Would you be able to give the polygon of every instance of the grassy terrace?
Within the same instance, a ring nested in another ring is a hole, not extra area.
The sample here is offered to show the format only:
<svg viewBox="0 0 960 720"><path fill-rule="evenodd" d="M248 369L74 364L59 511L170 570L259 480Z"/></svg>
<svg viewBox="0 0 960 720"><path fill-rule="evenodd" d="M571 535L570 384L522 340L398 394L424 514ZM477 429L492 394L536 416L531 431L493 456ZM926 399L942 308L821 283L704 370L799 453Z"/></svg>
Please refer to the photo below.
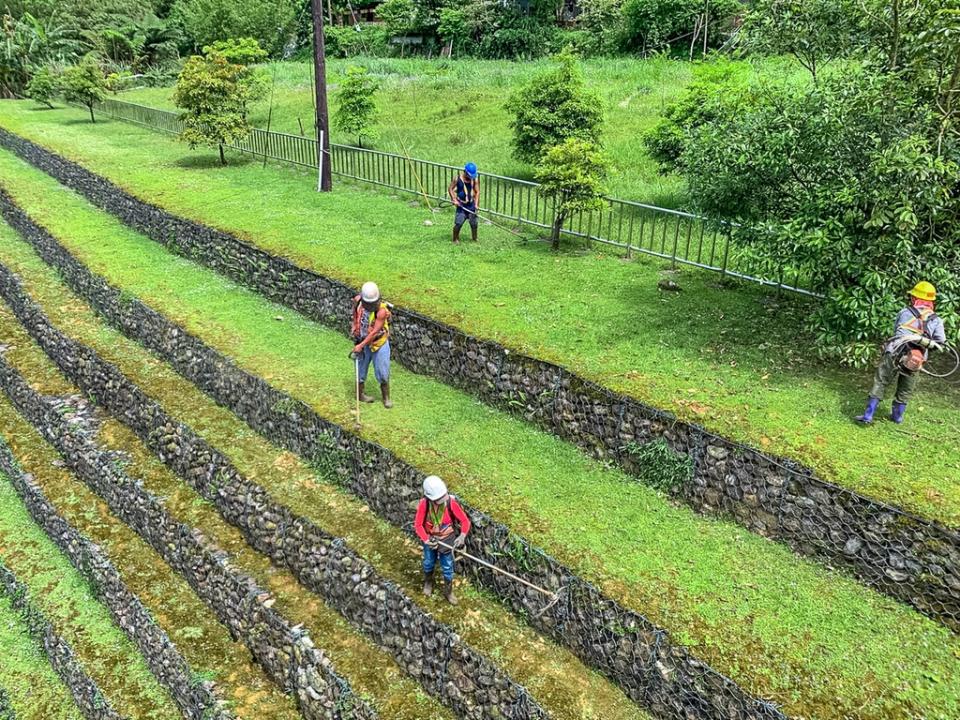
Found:
<svg viewBox="0 0 960 720"><path fill-rule="evenodd" d="M5 564L28 589L31 601L53 625L57 633L72 646L86 671L97 684L110 704L123 716L136 720L167 720L180 714L178 709L150 672L138 649L113 622L108 610L95 597L85 581L42 530L35 524L7 478L0 479L0 556ZM49 694L39 689L40 702L48 702L62 696L56 683ZM37 663L35 650L22 659L25 666ZM8 605L3 605L5 617L12 610ZM11 672L23 671L23 667L17 668L18 658ZM70 717L74 714L67 710L63 716ZM4 632L15 637L8 627Z"/></svg>
<svg viewBox="0 0 960 720"><path fill-rule="evenodd" d="M103 502L68 471L62 468L60 456L15 410L4 395L0 394L0 434L11 447L26 471L34 475L48 498L71 524L101 547L119 571L124 582L141 600L184 655L194 671L206 678L215 680L220 693L240 720L295 720L300 717L292 699L282 693L251 660L244 645L231 639L227 630L195 595L187 583L178 576L128 527L113 517ZM36 354L29 339L11 317L5 305L1 307L0 322L5 343L12 339L18 344L7 357L19 366ZM35 365L30 377L48 392L54 387L71 388L48 365ZM10 502L3 505L16 507L20 503L10 488ZM165 717L175 717L174 711Z"/></svg>
<svg viewBox="0 0 960 720"><path fill-rule="evenodd" d="M613 685L581 664L571 653L543 639L496 602L470 589L457 609L438 596L428 600L420 596L421 577L417 565L418 547L399 531L372 516L367 508L343 491L321 480L294 456L269 445L236 419L139 347L100 324L91 311L52 278L39 281L46 309L77 337L102 352L167 405L180 418L203 430L206 439L224 449L248 476L270 487L294 511L307 514L322 526L344 536L383 573L444 622L452 623L459 634L527 687L556 719L600 718L618 720L640 720L647 717ZM102 446L125 453L129 474L144 480L147 489L163 499L171 513L179 520L201 528L208 537L231 554L235 564L275 595L278 609L295 622L302 623L358 691L364 691L386 718L449 718L450 714L405 677L390 657L369 645L350 626L312 594L301 587L290 573L271 566L268 559L248 547L240 532L223 521L213 507L172 474L122 425L111 419L104 424L99 440ZM51 362L27 339L19 343L20 365L47 382L64 382ZM3 226L0 237L10 232Z"/></svg>
<svg viewBox="0 0 960 720"><path fill-rule="evenodd" d="M447 63L417 59L353 58L328 62L329 103L334 114L339 103L335 91L349 65L365 65L381 82L378 102L381 112L376 128L380 136L371 146L377 149L458 166L474 160L483 172L532 179L530 167L511 158L509 115L502 107L509 93L552 63L546 60L523 62L470 60ZM670 206L682 203L682 184L678 177L662 177L637 138L657 122L664 106L677 97L691 79L691 64L663 58L644 62L628 59L592 59L582 63L587 83L601 95L605 118L604 141L611 163L609 191L619 197ZM295 135L313 132L312 65L307 63L281 62L265 66L273 88L272 114L268 98L255 103L251 110L252 124ZM144 88L124 93L119 99L172 110L172 88ZM357 138L332 130L334 143L356 145ZM777 63L763 63L764 72L776 72ZM363 140L364 147L371 147L368 137Z"/></svg>
<svg viewBox="0 0 960 720"><path fill-rule="evenodd" d="M0 655L5 659L0 666L0 685L7 690L11 704L17 717L23 720L82 720L82 715L75 704L69 691L52 669L46 656L32 638L18 611L11 606L9 599L0 596ZM19 502L7 479L0 475L0 501L12 504Z"/></svg>
<svg viewBox="0 0 960 720"><path fill-rule="evenodd" d="M700 519L618 472L588 460L569 445L481 405L441 384L397 370L398 406L389 413L375 406L366 411L365 432L425 470L439 470L454 481L454 490L548 549L626 604L650 615L710 662L749 689L783 702L790 713L803 717L948 718L958 713L960 648L954 636L911 611L732 525ZM97 272L162 311L241 363L340 422L349 422L349 369L343 359L344 341L338 335L271 304L131 232L41 174L6 156L1 157L5 183L20 203ZM325 522L322 508L357 507L324 498L328 490L290 456L274 450L260 457L247 429L212 411L193 411L197 401L161 364L137 357L140 351L90 320L88 312L8 229L0 246L0 260L20 273L59 325L97 347L222 448L228 448L243 469L281 498L292 498L335 533L339 526ZM368 545L356 531L343 533L372 560L389 568L382 546ZM585 503L583 487L590 487L589 503Z"/></svg>
<svg viewBox="0 0 960 720"><path fill-rule="evenodd" d="M658 266L644 259L630 262L598 252L551 254L540 244L522 245L511 235L485 227L481 244L454 251L448 244L445 223L424 227L425 210L393 201L376 191L341 188L332 196L317 196L306 176L240 159L227 169L214 168L210 155L192 154L169 138L122 123L85 124L76 110L39 111L24 102L0 105L0 124L81 162L133 192L172 211L236 233L266 249L318 271L356 284L375 276L390 299L531 354L565 364L581 374L735 438L808 462L823 476L865 494L956 526L960 519L960 395L957 386L925 377L904 429L885 422L864 430L852 422L868 390L870 371L852 372L815 362L805 347L810 339L800 330L806 310L800 301L773 298L753 287L720 289L715 277L687 271L680 277L683 293L661 293L657 288ZM25 171L5 155L0 173L28 195ZM938 447L922 473L910 472L918 443ZM414 398L408 381L395 387L399 404L409 404ZM61 219L59 229L73 230L71 220Z"/></svg>
<svg viewBox="0 0 960 720"><path fill-rule="evenodd" d="M346 674L354 688L369 698L386 717L407 720L428 717L446 720L452 717L444 708L420 691L417 685L404 677L393 661L357 635L335 613L300 588L290 574L272 569L268 562L247 546L240 533L225 525L208 504L172 477L126 428L113 419L107 419L101 427L98 442L104 448L122 453L126 470L131 476L143 479L147 489L161 498L177 519L202 529L206 536L233 556L234 566L249 574L277 596L279 610L296 623L303 623L318 646L328 651L338 670ZM51 393L54 387L65 384L67 394L80 393L75 386L70 385L36 345L25 336L17 338L17 355L10 361L42 392ZM359 683L352 683L354 675L363 676Z"/></svg>

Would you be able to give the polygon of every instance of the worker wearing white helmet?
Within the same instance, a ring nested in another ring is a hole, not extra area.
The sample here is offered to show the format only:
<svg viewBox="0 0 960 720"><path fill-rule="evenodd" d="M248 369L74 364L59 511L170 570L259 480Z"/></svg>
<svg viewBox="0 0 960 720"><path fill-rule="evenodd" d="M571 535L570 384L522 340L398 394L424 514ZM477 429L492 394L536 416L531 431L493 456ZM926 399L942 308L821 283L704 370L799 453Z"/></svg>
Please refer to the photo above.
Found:
<svg viewBox="0 0 960 720"><path fill-rule="evenodd" d="M436 475L426 477L423 483L423 497L418 504L414 521L414 529L423 544L424 595L431 595L433 588L433 571L439 559L444 581L445 596L451 604L458 604L453 592L454 566L453 549L463 547L471 527L471 521L454 496L449 495L445 483ZM455 525L459 528L459 532L455 529Z"/></svg>
<svg viewBox="0 0 960 720"><path fill-rule="evenodd" d="M361 401L368 403L374 402L374 398L365 393L364 388L370 364L373 364L375 377L381 389L382 399L384 407L391 408L393 404L390 398L390 345L389 341L391 312L389 304L382 300L378 286L373 282L367 282L362 285L361 293L353 298L352 336L355 343L353 353L358 360L358 385L357 392Z"/></svg>

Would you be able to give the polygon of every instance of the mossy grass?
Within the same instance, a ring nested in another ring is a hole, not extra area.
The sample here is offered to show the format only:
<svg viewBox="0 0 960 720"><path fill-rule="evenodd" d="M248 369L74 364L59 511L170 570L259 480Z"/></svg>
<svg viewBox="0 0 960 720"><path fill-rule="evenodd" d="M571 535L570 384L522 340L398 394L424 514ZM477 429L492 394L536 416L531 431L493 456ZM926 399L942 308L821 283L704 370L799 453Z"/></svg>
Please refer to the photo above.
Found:
<svg viewBox="0 0 960 720"><path fill-rule="evenodd" d="M376 277L389 299L519 350L560 363L593 380L705 425L714 431L808 463L823 477L862 493L952 525L960 524L960 391L957 385L925 377L904 427L882 422L865 429L852 422L869 390L870 370L850 371L815 360L810 337L802 329L810 304L752 286L721 287L716 276L687 269L678 273L682 293L659 292L660 263L646 258L628 262L598 247L587 253L550 253L541 243L522 244L511 234L485 226L479 244L452 249L448 236L448 219L391 199L378 190L339 186L335 194L319 196L305 175L241 158L226 169L206 165L168 137L120 122L84 124L74 108L32 113L28 103L9 102L0 107L0 124L81 162L142 197L175 212L236 233L270 251L355 285ZM941 449L926 459L924 473L900 472L913 464L918 443ZM20 183L24 171L7 157L0 166L11 182Z"/></svg>
<svg viewBox="0 0 960 720"><path fill-rule="evenodd" d="M300 717L292 699L281 692L252 661L244 644L232 641L227 630L197 598L187 584L127 527L113 517L106 506L87 488L67 471L54 465L60 457L15 410L4 396L0 396L0 433L11 446L26 471L33 475L50 501L71 524L99 545L117 568L126 584L141 600L178 647L199 677L215 681L219 692L232 712L241 720L295 720ZM112 673L124 673L123 665L108 668ZM176 717L175 711L162 717Z"/></svg>
<svg viewBox="0 0 960 720"><path fill-rule="evenodd" d="M31 601L53 626L57 634L74 649L84 669L99 687L105 698L120 714L133 720L166 720L177 715L178 710L166 691L151 673L138 649L113 621L107 608L98 601L86 581L32 519L7 477L0 477L0 556L7 567L27 589Z"/></svg>
<svg viewBox="0 0 960 720"><path fill-rule="evenodd" d="M18 611L13 608L8 598L0 594L0 685L7 693L10 704L17 718L23 720L83 720L83 716L73 700L68 689L52 669L46 656L30 634ZM8 479L0 475L0 495L9 484Z"/></svg>
<svg viewBox="0 0 960 720"><path fill-rule="evenodd" d="M700 519L621 473L588 460L572 447L431 380L395 369L398 406L388 412L375 406L366 409L364 432L425 470L438 470L452 481L454 491L508 523L620 599L670 629L676 638L750 690L783 702L791 714L824 717L908 717L911 713L946 718L957 710L957 640L950 633L908 609L732 525ZM42 176L14 165L18 169L17 199L97 272L161 310L237 360L340 422L350 423L350 369L342 358L345 341L334 333L275 306L129 232L67 192L57 193L55 213L48 203L53 191ZM51 312L61 324L98 341L114 359L137 353L110 333L87 322L69 321L79 306L38 259L6 229L11 241L0 244L0 258L24 276ZM138 361L158 378L150 389L166 401L181 393L163 389L165 371L158 362ZM247 452L249 429L229 430L237 436L233 446ZM296 460L278 454L275 467L283 470ZM303 477L304 496L315 491L308 476ZM224 419L209 427L231 428Z"/></svg>

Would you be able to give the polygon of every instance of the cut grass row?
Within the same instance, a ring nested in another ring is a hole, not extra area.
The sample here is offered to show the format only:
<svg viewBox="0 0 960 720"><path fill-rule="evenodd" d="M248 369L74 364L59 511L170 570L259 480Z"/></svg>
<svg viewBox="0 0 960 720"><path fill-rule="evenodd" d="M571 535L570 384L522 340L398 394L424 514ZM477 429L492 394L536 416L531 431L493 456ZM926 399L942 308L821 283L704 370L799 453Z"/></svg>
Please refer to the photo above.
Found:
<svg viewBox="0 0 960 720"><path fill-rule="evenodd" d="M169 475L164 467L149 463L149 452L117 421L107 418L99 428L98 446L117 453L129 475L143 480L147 490L162 498L166 507L177 520L202 529L206 537L231 554L231 565L250 576L276 596L278 610L306 628L319 646L326 649L326 639L332 642L331 656L337 669L341 659L363 677L365 693L387 717L411 720L422 717L451 718L450 713L419 691L417 685L404 678L391 659L358 636L335 613L300 588L289 574L271 568L268 562L248 547L240 534L223 523L209 505ZM19 337L15 357L7 360L31 381L31 385L48 395L56 385L65 384L69 395L79 391L63 378L42 352L29 338ZM15 329L4 326L5 336L20 335Z"/></svg>
<svg viewBox="0 0 960 720"><path fill-rule="evenodd" d="M167 565L131 530L113 517L101 500L62 466L61 458L16 411L4 396L0 396L0 432L26 471L32 474L45 494L67 521L100 546L118 570L125 583L142 601L200 676L215 681L219 692L232 712L240 719L266 718L280 720L296 720L299 715L292 700L281 692L252 661L243 644L232 640L228 632L181 578L172 573ZM14 495L12 502L20 502Z"/></svg>
<svg viewBox="0 0 960 720"><path fill-rule="evenodd" d="M136 646L113 622L108 610L96 599L85 581L42 530L33 521L5 476L0 484L0 555L4 564L28 590L30 600L53 626L56 634L72 647L85 671L97 685L110 705L122 716L135 720L168 720L179 715L178 709L150 671Z"/></svg>
<svg viewBox="0 0 960 720"><path fill-rule="evenodd" d="M83 716L77 707L68 689L52 669L46 655L32 637L19 612L13 608L8 597L0 596L0 685L7 693L9 705L19 720L82 720ZM7 478L0 476L0 503L17 502L17 497L9 498L11 489Z"/></svg>
<svg viewBox="0 0 960 720"><path fill-rule="evenodd" d="M689 271L680 279L686 291L677 295L657 291L658 268L646 260L629 263L597 253L552 255L539 245L519 247L513 235L486 228L481 243L452 253L443 228L423 226L424 210L406 207L375 192L350 189L319 197L300 174L248 162L221 170L192 162L172 140L119 122L85 126L72 109L33 113L22 104L6 103L0 109L0 123L78 161L130 191L175 213L233 232L267 250L309 268L354 284L375 276L391 300L519 350L570 367L573 371L742 441L807 462L823 476L859 492L952 525L960 521L960 404L955 386L928 381L911 407L911 424L902 429L883 423L864 431L850 421L862 399L869 377L817 363L805 348L811 339L800 330L807 307L789 300L774 301L755 288L719 289L711 277ZM902 472L913 463L917 442L940 447L923 473ZM6 157L0 167L15 182L22 171Z"/></svg>
<svg viewBox="0 0 960 720"><path fill-rule="evenodd" d="M904 717L916 707L931 717L949 717L957 694L943 678L955 676L955 638L902 607L798 559L781 549L729 525L705 521L673 507L619 473L590 462L558 440L480 406L468 398L432 381L399 373L410 407L370 413L374 437L424 469L440 468L457 478L456 489L568 562L631 607L647 613L752 691L784 701L791 712L823 716ZM43 214L45 222L77 256L131 294L141 297L255 372L272 375L276 385L307 401L328 416L347 422L349 383L340 359L343 341L333 333L281 310L127 231L70 194L47 186L46 193L28 192L24 176L13 191L26 210ZM5 244L4 261L28 279L49 272L15 241ZM440 415L437 426L412 409L426 403ZM57 213L46 212L41 197L56 196ZM28 281L32 293L56 280ZM470 446L472 457L456 457L457 447ZM75 303L51 300L44 305L72 307ZM583 501L584 482L591 488L588 504ZM497 458L490 458L489 447L497 447Z"/></svg>
<svg viewBox="0 0 960 720"><path fill-rule="evenodd" d="M322 498L321 510L310 515L321 527L333 523L336 532L349 529L351 543L357 538L376 568L443 621L449 623L465 641L496 661L532 692L554 718L646 718L617 688L581 664L571 653L540 637L497 603L471 590L455 610L441 598L419 599L418 548L400 532L375 519L361 503L346 504L346 494L329 484L319 482L315 474L295 459L252 436L249 441L232 433L208 438L230 454L256 458L256 466L247 465L248 476L282 489L279 499L296 512L303 513L304 489L311 488L310 507ZM450 714L430 702L407 680L397 679L398 669L387 655L365 652L345 623L298 584L290 573L272 568L267 559L249 548L239 531L222 520L213 506L171 474L125 427L111 419L102 426L100 445L123 452L128 473L144 480L147 490L162 498L175 519L202 529L205 535L231 554L236 565L273 594L282 613L305 626L357 688L368 688L375 704L386 717L446 717ZM191 386L167 370L162 373L155 360L129 341L122 341L131 353L123 369L138 379L165 388L161 396L174 402L180 419L202 424L239 423ZM38 348L28 341L18 344L19 366L30 367L30 377L54 377L59 374ZM67 325L87 324L95 331L105 331L90 313L84 318L72 316ZM97 345L98 350L116 346L116 338ZM67 307L75 308L76 298L62 298Z"/></svg>

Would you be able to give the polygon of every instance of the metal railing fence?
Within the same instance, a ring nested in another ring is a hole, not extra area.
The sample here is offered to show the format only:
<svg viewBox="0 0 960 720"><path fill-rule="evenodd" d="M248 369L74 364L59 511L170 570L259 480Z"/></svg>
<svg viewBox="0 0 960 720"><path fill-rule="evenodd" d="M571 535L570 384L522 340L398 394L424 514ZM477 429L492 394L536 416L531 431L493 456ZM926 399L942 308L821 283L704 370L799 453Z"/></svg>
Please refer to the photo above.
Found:
<svg viewBox="0 0 960 720"><path fill-rule="evenodd" d="M564 222L562 235L615 246L630 254L639 253L695 267L809 296L821 297L800 273L784 269L776 280L753 274L738 250L729 224L715 223L695 214L616 198L607 197L604 209L572 215ZM332 172L336 175L409 193L441 203L448 202L447 188L459 167L375 150L331 143L330 158ZM538 183L482 172L481 215L550 230L555 218L553 202L540 194ZM254 128L246 138L229 146L239 151L305 167L318 168L317 142L314 138ZM176 113L110 98L102 102L98 109L111 117L174 134L182 132L183 124Z"/></svg>

